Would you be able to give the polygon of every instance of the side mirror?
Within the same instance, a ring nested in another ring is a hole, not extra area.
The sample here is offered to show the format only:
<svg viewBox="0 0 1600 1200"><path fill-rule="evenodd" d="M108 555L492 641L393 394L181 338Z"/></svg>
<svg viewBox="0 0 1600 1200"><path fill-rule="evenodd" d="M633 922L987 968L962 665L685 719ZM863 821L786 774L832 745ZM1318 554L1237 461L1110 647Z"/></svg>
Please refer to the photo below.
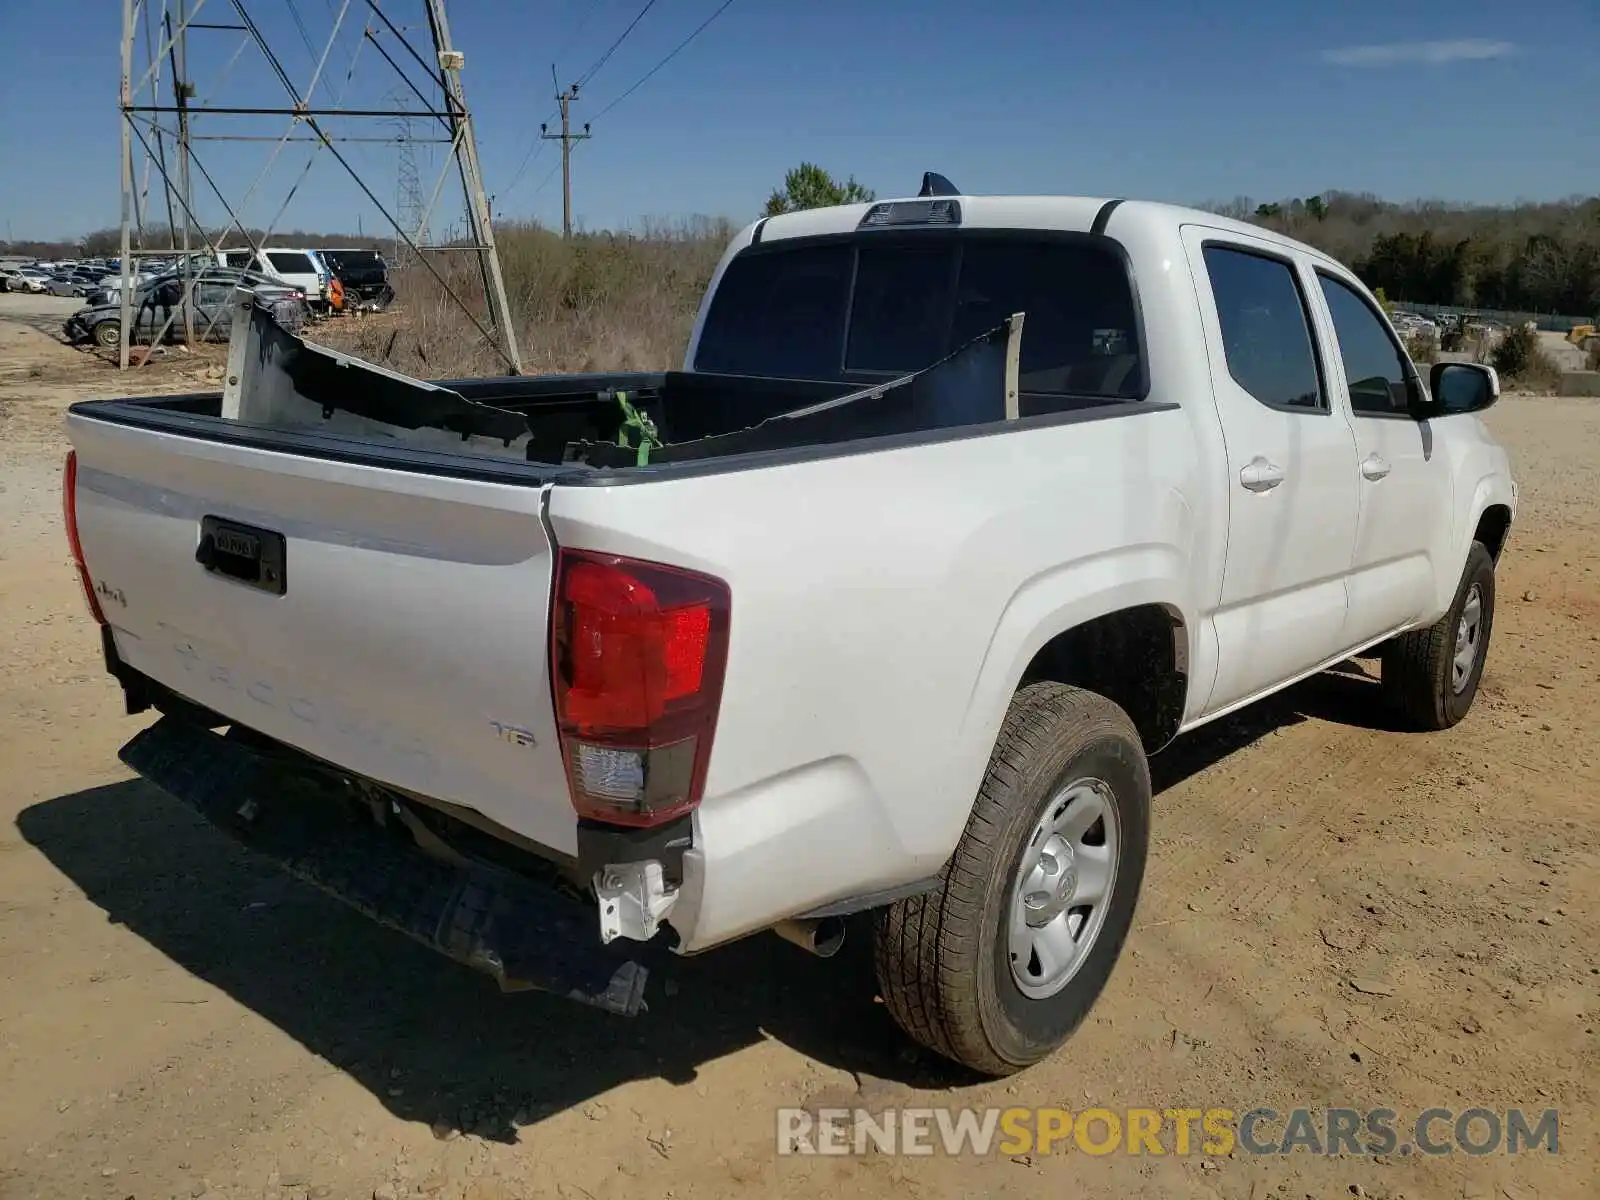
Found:
<svg viewBox="0 0 1600 1200"><path fill-rule="evenodd" d="M1484 411L1500 398L1500 385L1497 373L1493 367L1476 363L1445 362L1433 364L1430 374L1430 388L1432 400L1428 407L1430 416L1444 416Z"/></svg>

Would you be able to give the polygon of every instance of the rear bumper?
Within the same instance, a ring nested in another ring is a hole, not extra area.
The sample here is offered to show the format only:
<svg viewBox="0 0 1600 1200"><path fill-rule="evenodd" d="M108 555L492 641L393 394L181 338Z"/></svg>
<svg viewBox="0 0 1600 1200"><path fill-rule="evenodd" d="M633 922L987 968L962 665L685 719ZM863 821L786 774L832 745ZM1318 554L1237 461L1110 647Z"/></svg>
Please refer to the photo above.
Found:
<svg viewBox="0 0 1600 1200"><path fill-rule="evenodd" d="M134 737L119 755L132 770L197 811L227 836L380 923L456 961L494 977L505 991L542 990L623 1016L644 1010L648 969L617 948L599 944L592 909L557 889L513 872L471 862L456 866L421 852L406 834L382 828L373 813L348 793L283 759L169 715Z"/></svg>
<svg viewBox="0 0 1600 1200"><path fill-rule="evenodd" d="M562 855L472 811L413 793L403 798L444 816L449 825L435 828L451 846L492 868L516 868L537 863L549 865L580 890L608 865L659 861L668 887L681 889L670 919L678 954L701 952L797 916L807 918L849 914L930 890L938 884L938 865L906 855L867 781L847 762L830 760L718 799L665 825L645 830L577 821L575 856ZM385 924L419 937L394 914L377 910L323 872L317 863L351 828L344 824L291 862L230 816L239 792L201 794L151 751L140 749L142 735L122 750L123 761L141 775L199 809L233 837ZM237 743L210 732L230 720L161 685L121 659L112 627L100 627L106 670L120 683L129 715L155 709L165 717L149 733L175 725L190 738L178 752L178 732L161 736L179 763L198 770L221 756L252 755ZM614 972L626 960L615 952L638 942L601 943L594 906L554 892L571 945L603 956ZM419 941L500 978L503 986L569 992L563 982L531 983L505 979L502 968L529 972L526 958L478 960L439 944L445 913L435 912ZM415 892L426 873L441 870L439 860L383 837L380 857L406 854L405 885ZM280 753L310 766L317 761L281 744ZM610 983L590 977L585 987L609 989ZM340 768L327 774L359 780ZM283 786L272 785L275 804ZM605 999L585 1001L614 1008Z"/></svg>

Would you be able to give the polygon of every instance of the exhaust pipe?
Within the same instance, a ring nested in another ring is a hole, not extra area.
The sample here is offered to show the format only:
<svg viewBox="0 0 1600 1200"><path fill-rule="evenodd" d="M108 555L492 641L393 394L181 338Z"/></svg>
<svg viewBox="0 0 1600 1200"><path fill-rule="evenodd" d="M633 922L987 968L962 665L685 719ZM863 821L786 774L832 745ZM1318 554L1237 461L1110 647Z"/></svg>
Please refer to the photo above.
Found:
<svg viewBox="0 0 1600 1200"><path fill-rule="evenodd" d="M819 957L828 958L838 953L845 940L846 924L841 917L825 917L817 919L794 919L783 921L773 927L773 931L785 939Z"/></svg>

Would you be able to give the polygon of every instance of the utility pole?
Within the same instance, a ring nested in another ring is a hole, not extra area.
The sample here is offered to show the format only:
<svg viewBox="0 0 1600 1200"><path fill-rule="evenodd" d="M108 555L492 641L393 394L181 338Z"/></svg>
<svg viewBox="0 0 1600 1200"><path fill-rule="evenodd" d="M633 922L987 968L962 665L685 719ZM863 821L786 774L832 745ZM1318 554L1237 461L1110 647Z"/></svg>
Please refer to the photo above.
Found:
<svg viewBox="0 0 1600 1200"><path fill-rule="evenodd" d="M192 352L194 345L192 265L191 261L192 197L190 170L191 150L189 116L189 101L195 92L189 80L187 66L187 34L188 18L185 14L185 0L177 0L176 11L178 24L172 48L173 81L178 123L179 184L184 212L182 239L182 293L181 306L185 335L185 348Z"/></svg>
<svg viewBox="0 0 1600 1200"><path fill-rule="evenodd" d="M561 134L549 134L546 124L541 124L541 137L545 140L559 140L562 144L563 208L563 238L571 239L571 193L570 160L571 146L574 141L591 138L589 123L585 123L582 134L570 132L569 115L570 102L578 95L579 84L573 83L566 91L557 93L561 122Z"/></svg>
<svg viewBox="0 0 1600 1200"><path fill-rule="evenodd" d="M439 76L447 101L453 144L459 148L456 156L467 209L468 223L476 245L481 248L479 267L487 303L503 346L502 352L514 375L522 374L522 364L497 251L476 141L460 77L465 55L453 48L444 7L444 0L427 0L427 13L436 50Z"/></svg>
<svg viewBox="0 0 1600 1200"><path fill-rule="evenodd" d="M135 0L124 0L121 75L119 98L121 148L120 181L121 185L120 240L120 259L119 368L126 369L129 364L132 277L131 244L131 218L133 214L133 170L130 108L132 104L132 50L134 38ZM9 241L10 223L8 218L7 227Z"/></svg>

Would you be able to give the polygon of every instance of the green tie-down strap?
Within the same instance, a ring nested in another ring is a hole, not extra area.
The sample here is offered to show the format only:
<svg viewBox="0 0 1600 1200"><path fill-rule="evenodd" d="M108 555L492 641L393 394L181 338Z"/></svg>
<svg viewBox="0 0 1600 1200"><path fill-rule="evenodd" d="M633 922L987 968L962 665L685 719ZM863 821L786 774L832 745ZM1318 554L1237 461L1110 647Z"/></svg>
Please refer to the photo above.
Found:
<svg viewBox="0 0 1600 1200"><path fill-rule="evenodd" d="M651 417L637 409L629 399L626 392L618 391L616 397L623 413L623 423L617 434L618 447L627 448L629 444L628 430L633 429L638 433L637 466L647 466L651 450L663 445Z"/></svg>

